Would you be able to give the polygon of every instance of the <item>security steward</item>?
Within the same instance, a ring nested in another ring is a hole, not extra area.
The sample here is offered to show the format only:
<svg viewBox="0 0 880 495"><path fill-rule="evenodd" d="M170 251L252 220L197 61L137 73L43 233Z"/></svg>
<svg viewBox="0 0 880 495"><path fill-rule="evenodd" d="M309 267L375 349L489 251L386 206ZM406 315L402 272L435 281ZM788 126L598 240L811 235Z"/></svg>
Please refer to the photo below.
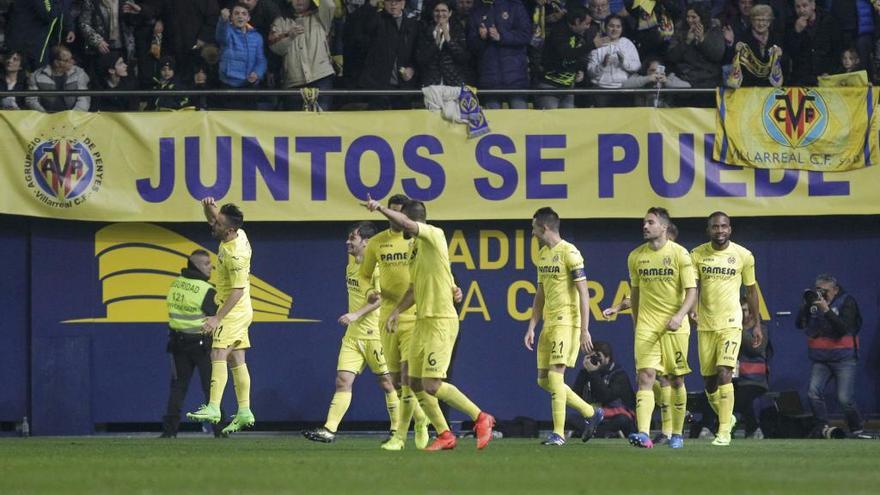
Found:
<svg viewBox="0 0 880 495"><path fill-rule="evenodd" d="M216 292L212 284L208 282L213 268L209 253L200 249L192 252L188 259L187 267L181 270L181 275L172 283L166 299L169 317L169 339L167 351L171 356L172 379L166 413L163 419L163 432L159 438L175 438L179 428L181 410L194 369L198 368L202 389L206 403L208 399L211 375L211 337L202 333L202 326L207 316L213 316L218 308L214 298ZM215 437L220 437L220 425L213 425Z"/></svg>

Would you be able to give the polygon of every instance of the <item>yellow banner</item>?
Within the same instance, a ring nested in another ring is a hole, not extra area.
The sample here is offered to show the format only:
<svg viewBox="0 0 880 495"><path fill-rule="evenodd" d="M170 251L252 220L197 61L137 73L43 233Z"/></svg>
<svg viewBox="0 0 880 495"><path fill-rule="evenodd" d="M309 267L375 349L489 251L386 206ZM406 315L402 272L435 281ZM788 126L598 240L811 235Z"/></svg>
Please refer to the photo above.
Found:
<svg viewBox="0 0 880 495"><path fill-rule="evenodd" d="M247 221L313 221L361 219L367 214L359 204L368 196L382 199L399 192L426 201L430 219L528 219L540 206L551 205L565 218L638 218L651 206L665 206L677 217L701 217L719 208L737 216L863 214L880 214L875 185L880 179L876 166L827 177L819 172L755 169L725 165L712 159L715 110L626 108L543 111L486 111L492 133L468 141L464 125L449 123L426 111L326 113L197 112L112 114L67 112L49 115L26 111L0 112L0 213L83 220L160 222L203 221L198 199L208 196L242 205Z"/></svg>
<svg viewBox="0 0 880 495"><path fill-rule="evenodd" d="M877 140L869 139L875 102L872 87L820 87L812 88L792 87L788 88L743 88L735 90L719 89L714 158L725 163L765 169L793 169L826 172L838 172L862 168L871 165L876 158Z"/></svg>

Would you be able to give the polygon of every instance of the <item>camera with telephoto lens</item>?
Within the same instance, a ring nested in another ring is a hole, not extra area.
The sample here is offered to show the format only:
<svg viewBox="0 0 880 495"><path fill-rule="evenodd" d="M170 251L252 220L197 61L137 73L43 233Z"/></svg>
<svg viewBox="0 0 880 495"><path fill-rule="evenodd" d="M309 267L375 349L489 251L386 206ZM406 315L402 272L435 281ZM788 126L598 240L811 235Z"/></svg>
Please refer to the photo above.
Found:
<svg viewBox="0 0 880 495"><path fill-rule="evenodd" d="M808 305L813 305L820 299L824 297L826 290L817 288L818 289L805 289L803 295L804 302Z"/></svg>
<svg viewBox="0 0 880 495"><path fill-rule="evenodd" d="M601 364L601 358L599 354L592 354L589 359L591 363L595 366L597 366Z"/></svg>

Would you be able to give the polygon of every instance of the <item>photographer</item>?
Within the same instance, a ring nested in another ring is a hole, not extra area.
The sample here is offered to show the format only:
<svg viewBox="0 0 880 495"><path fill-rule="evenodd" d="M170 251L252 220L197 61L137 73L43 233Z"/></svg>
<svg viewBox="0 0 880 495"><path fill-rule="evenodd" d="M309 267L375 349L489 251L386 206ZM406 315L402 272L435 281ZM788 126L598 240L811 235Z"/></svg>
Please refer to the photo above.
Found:
<svg viewBox="0 0 880 495"><path fill-rule="evenodd" d="M634 416L635 398L631 382L625 371L619 367L613 360L613 353L609 343L602 341L593 342L593 352L585 356L583 362L583 367L579 372L572 390L581 395L583 399L589 403L601 406L605 414L603 422L596 428L595 437L617 437L620 431L625 436L635 432Z"/></svg>
<svg viewBox="0 0 880 495"><path fill-rule="evenodd" d="M823 274L816 278L814 289L807 289L804 293L804 301L796 320L797 328L804 329L808 339L808 356L812 363L811 375L808 396L819 427L827 424L828 416L823 392L832 378L836 383L838 400L844 412L850 432L854 436L862 433L863 421L856 405L854 393L858 355L858 333L863 322L855 299L844 291L834 276Z"/></svg>

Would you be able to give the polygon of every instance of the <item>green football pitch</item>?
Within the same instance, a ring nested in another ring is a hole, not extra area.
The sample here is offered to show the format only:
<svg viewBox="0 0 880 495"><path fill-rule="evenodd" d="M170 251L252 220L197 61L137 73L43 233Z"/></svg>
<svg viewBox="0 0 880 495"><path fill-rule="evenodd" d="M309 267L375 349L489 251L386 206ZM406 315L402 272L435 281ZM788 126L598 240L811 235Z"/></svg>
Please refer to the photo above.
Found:
<svg viewBox="0 0 880 495"><path fill-rule="evenodd" d="M468 493L529 494L598 493L609 494L747 494L751 493L830 494L880 493L880 441L835 440L738 440L727 448L712 447L707 440L690 440L682 451L661 447L650 450L635 449L622 440L571 441L565 447L542 447L537 440L505 439L493 441L485 451L476 452L472 439L463 439L454 451L427 453L410 448L402 452L385 452L378 449L379 437L340 436L335 444L313 444L294 434L277 436L244 434L228 440L193 437L165 440L143 437L32 438L0 440L0 494L36 493L93 494L218 494L341 493L347 495L372 494Z"/></svg>

